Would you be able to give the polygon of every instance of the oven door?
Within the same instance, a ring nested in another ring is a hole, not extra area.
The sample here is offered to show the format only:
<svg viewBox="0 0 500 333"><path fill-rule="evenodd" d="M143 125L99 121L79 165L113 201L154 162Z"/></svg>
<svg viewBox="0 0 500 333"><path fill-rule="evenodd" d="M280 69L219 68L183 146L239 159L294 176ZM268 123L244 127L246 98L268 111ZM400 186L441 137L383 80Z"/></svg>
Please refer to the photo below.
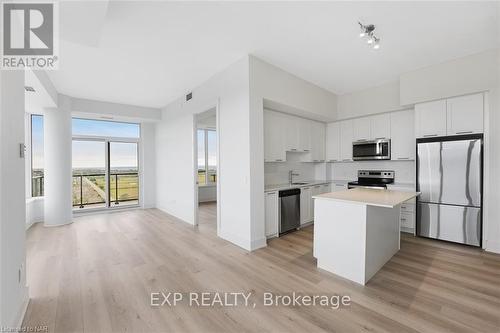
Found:
<svg viewBox="0 0 500 333"><path fill-rule="evenodd" d="M390 150L391 152L390 140L386 139L379 139L381 140L367 141L361 141L353 143L353 160L389 160L391 157Z"/></svg>

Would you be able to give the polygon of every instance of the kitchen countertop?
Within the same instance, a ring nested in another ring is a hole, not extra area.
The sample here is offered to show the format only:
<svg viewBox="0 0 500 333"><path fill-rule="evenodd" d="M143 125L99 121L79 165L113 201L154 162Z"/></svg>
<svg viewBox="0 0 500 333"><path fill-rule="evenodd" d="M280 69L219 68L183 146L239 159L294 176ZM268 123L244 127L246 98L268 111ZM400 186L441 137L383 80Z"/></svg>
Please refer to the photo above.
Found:
<svg viewBox="0 0 500 333"><path fill-rule="evenodd" d="M299 188L317 185L324 184L329 184L333 182L334 181L326 180L312 180L308 181L298 181L300 182L304 182L308 184L302 184L292 185L288 183L282 184L273 184L265 185L265 192L269 192L273 191L290 189L295 188Z"/></svg>
<svg viewBox="0 0 500 333"><path fill-rule="evenodd" d="M312 197L315 199L321 199L359 204L389 208L393 208L402 203L418 196L420 192L397 191L393 190L362 188L356 188L348 190L321 194Z"/></svg>

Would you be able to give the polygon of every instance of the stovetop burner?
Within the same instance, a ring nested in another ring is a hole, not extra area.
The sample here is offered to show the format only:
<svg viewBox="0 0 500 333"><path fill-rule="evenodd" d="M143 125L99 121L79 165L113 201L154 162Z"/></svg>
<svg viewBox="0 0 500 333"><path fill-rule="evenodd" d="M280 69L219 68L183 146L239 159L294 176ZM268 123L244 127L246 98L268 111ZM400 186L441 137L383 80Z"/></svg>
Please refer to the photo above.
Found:
<svg viewBox="0 0 500 333"><path fill-rule="evenodd" d="M356 181L348 182L348 188L363 187L387 188L387 184L390 184L394 182L394 171L380 170L358 170L358 180Z"/></svg>

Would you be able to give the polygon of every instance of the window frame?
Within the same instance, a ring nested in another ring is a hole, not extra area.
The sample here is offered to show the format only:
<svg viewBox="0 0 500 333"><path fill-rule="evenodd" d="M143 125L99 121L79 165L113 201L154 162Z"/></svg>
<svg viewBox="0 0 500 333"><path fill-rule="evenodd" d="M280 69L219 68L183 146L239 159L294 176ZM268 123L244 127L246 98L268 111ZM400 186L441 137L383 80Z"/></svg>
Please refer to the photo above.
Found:
<svg viewBox="0 0 500 333"><path fill-rule="evenodd" d="M33 159L33 117L41 117L42 121L42 128L44 129L45 126L44 121L44 114L30 113L29 116L29 123L30 139L29 143L30 173L30 183L29 187L30 191L30 198L43 198L45 193L44 189L45 175L45 164L42 169L43 171L43 179L41 188L42 190L40 195L35 196L34 193L33 180L34 178Z"/></svg>
<svg viewBox="0 0 500 333"><path fill-rule="evenodd" d="M209 181L209 174L210 176L209 170L208 155L209 157L208 148L208 132L214 132L215 136L216 134L216 130L212 128L197 128L197 131L203 131L204 145L204 158L205 164L204 162L205 168L205 181L204 183L200 183L197 185L201 187L212 186L216 186L217 182L217 165L216 163L216 168L215 173L213 172L210 174L215 174L216 179L215 181ZM217 150L217 146L216 149L215 154ZM197 146L197 150L198 152L198 148ZM198 144L199 146L199 141Z"/></svg>
<svg viewBox="0 0 500 333"><path fill-rule="evenodd" d="M101 207L80 209L73 209L73 213L83 213L91 211L102 211L129 208L140 207L143 199L142 197L143 175L141 159L142 159L142 124L140 123L114 120L73 117L71 119L80 119L92 121L99 121L130 124L139 126L139 137L124 137L102 136L75 134L72 133L72 141L101 141L105 143L105 153L106 163L105 161L106 169L105 175L106 183L106 207L102 208ZM109 165L110 159L110 142L123 143L137 144L137 157L138 179L138 195L137 204L124 206L115 206L111 205L111 192L109 187L111 174Z"/></svg>

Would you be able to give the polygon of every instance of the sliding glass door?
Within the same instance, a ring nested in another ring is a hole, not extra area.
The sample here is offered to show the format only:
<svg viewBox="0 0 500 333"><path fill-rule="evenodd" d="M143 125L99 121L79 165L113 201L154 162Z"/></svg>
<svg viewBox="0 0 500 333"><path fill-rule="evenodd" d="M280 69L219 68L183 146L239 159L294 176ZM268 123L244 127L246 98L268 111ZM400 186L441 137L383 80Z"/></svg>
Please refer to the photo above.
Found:
<svg viewBox="0 0 500 333"><path fill-rule="evenodd" d="M107 207L107 190L106 141L90 140L73 140L72 158L73 170L72 191L73 205L76 209L93 208L102 208Z"/></svg>
<svg viewBox="0 0 500 333"><path fill-rule="evenodd" d="M138 204L139 196L138 154L138 147L137 143L121 142L109 142L109 201L111 206L124 205L131 205Z"/></svg>
<svg viewBox="0 0 500 333"><path fill-rule="evenodd" d="M138 142L132 142L110 141L106 139L73 139L73 205L76 210L95 208L121 207L139 204L139 176L138 153Z"/></svg>

